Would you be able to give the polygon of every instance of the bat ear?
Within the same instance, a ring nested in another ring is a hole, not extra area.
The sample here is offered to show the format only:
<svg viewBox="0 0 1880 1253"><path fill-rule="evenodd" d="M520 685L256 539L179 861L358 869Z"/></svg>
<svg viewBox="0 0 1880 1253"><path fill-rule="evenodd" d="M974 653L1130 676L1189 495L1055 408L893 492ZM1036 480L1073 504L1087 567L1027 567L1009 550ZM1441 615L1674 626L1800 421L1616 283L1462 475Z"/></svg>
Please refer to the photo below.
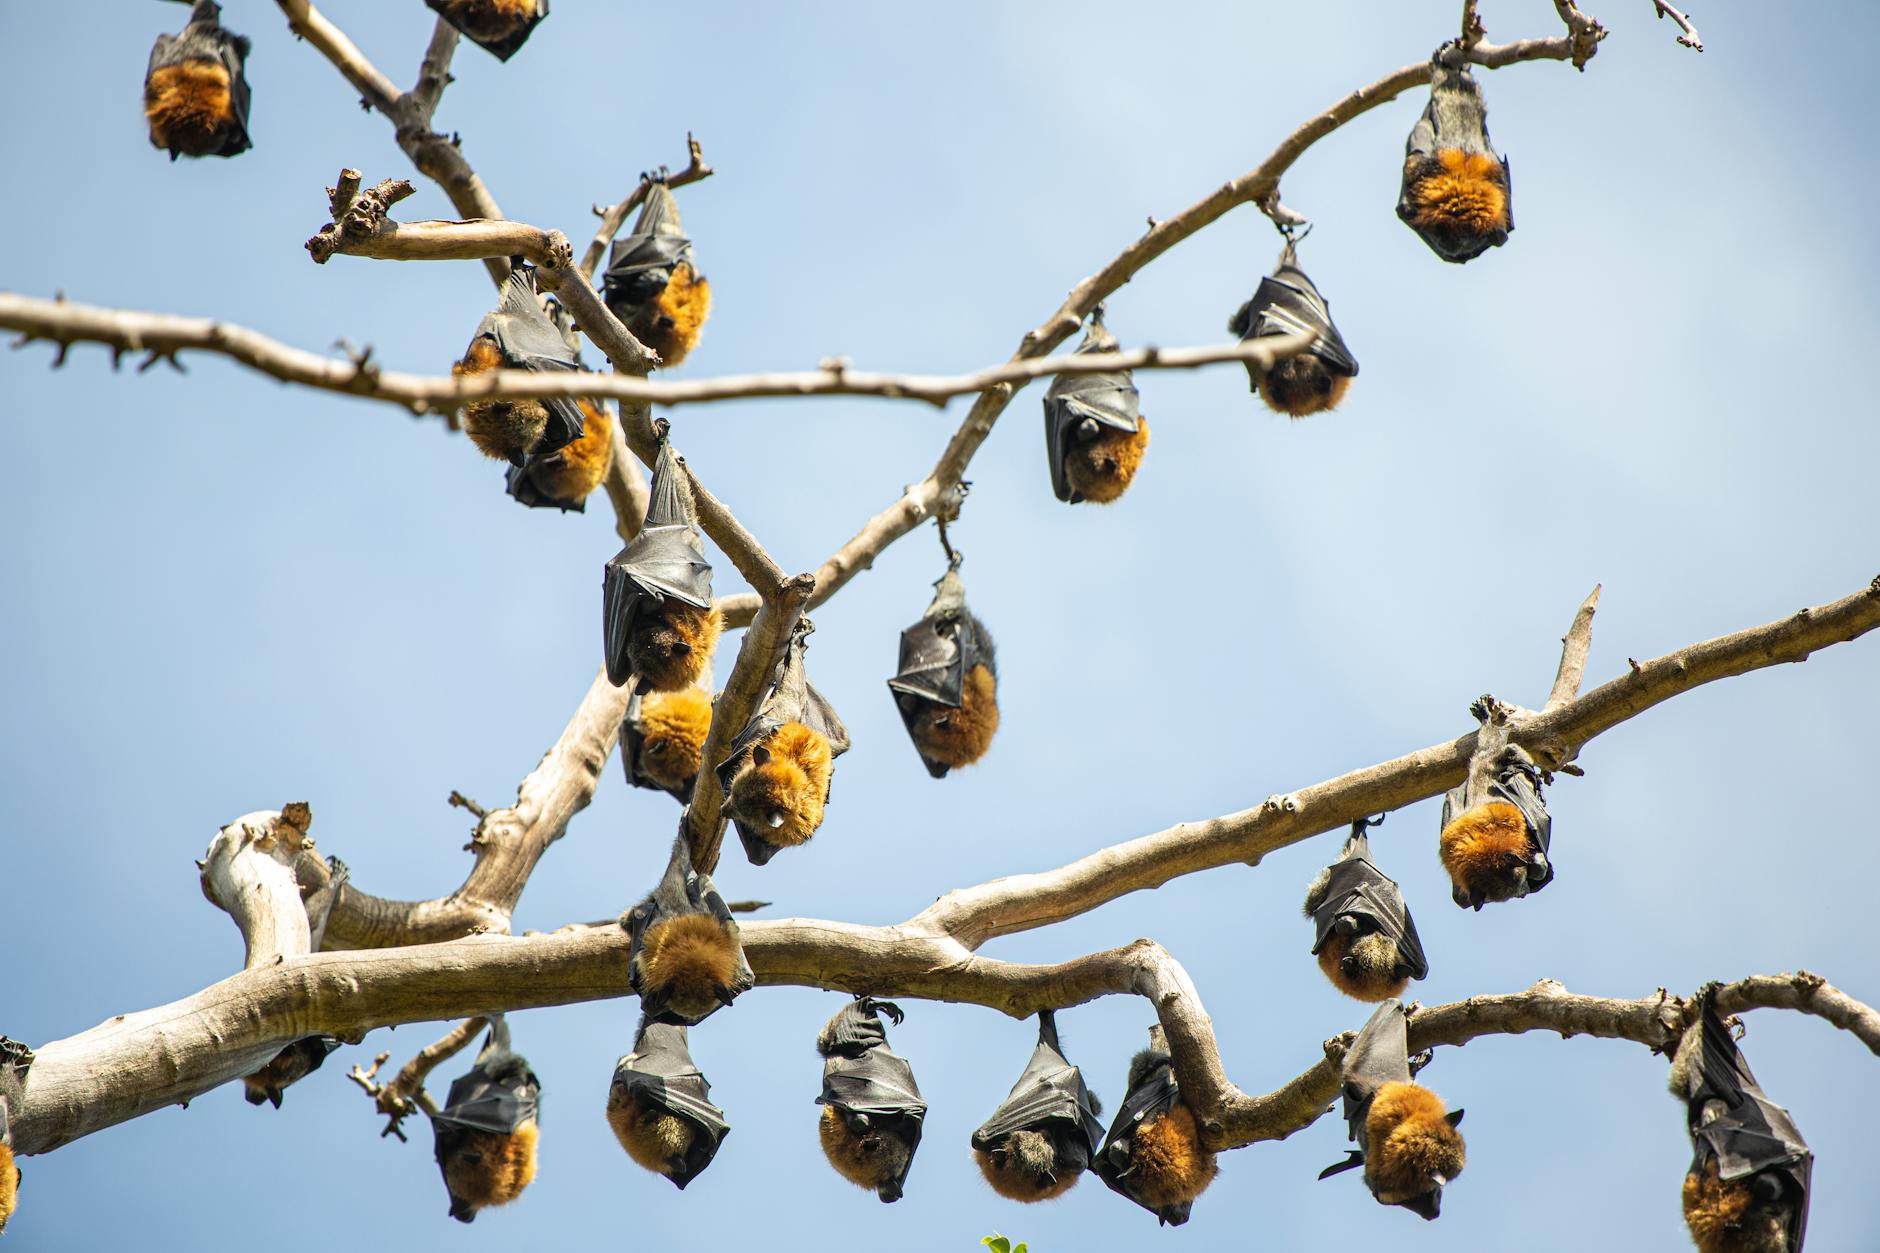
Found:
<svg viewBox="0 0 1880 1253"><path fill-rule="evenodd" d="M1466 1112L1463 1108L1448 1112L1445 1116L1447 1121L1452 1128L1459 1126Z"/></svg>
<svg viewBox="0 0 1880 1253"><path fill-rule="evenodd" d="M768 764L771 758L771 754L767 747L760 744L753 748L751 758L754 765L761 767Z"/></svg>
<svg viewBox="0 0 1880 1253"><path fill-rule="evenodd" d="M282 1091L277 1088L268 1092L267 1096L273 1108L280 1109L282 1105L283 1099Z"/></svg>
<svg viewBox="0 0 1880 1253"><path fill-rule="evenodd" d="M721 983L714 986L714 994L721 1004L728 1007L733 1003L734 994L727 985Z"/></svg>

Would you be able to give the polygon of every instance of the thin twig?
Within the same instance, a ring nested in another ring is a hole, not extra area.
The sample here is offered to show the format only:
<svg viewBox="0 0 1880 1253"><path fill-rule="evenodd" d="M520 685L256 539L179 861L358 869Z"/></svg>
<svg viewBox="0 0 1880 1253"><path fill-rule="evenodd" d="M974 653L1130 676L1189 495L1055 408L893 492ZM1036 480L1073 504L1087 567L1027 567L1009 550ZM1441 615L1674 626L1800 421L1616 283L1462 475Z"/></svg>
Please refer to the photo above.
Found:
<svg viewBox="0 0 1880 1253"><path fill-rule="evenodd" d="M1672 18L1682 31L1676 41L1680 44L1701 53L1704 49L1698 32L1685 14L1663 0L1653 0L1657 18L1661 20L1666 17Z"/></svg>

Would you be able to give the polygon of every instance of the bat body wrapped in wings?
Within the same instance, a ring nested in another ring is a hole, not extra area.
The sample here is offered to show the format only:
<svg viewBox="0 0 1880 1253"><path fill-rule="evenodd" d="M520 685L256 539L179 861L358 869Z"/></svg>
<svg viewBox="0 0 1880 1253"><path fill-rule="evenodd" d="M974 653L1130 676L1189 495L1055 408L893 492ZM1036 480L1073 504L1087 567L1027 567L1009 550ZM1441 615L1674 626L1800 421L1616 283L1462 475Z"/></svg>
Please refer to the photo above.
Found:
<svg viewBox="0 0 1880 1253"><path fill-rule="evenodd" d="M1508 161L1493 150L1485 125L1486 109L1480 86L1453 48L1444 48L1432 61L1431 97L1408 138L1397 213L1436 254L1449 262L1464 263L1505 242L1513 228L1511 205L1511 175Z"/></svg>
<svg viewBox="0 0 1880 1253"><path fill-rule="evenodd" d="M254 1106L269 1102L276 1109L281 1107L285 1089L320 1067L328 1055L341 1044L335 1036L322 1035L303 1038L286 1046L260 1070L243 1078L246 1100Z"/></svg>
<svg viewBox="0 0 1880 1253"><path fill-rule="evenodd" d="M640 530L605 567L603 583L603 626L606 672L615 687L636 676L638 692L673 692L697 683L706 674L724 623L712 600L712 567L706 562L689 485L681 461L671 447L668 427L656 423L660 443L651 479L647 512Z"/></svg>
<svg viewBox="0 0 1880 1253"><path fill-rule="evenodd" d="M830 1164L847 1180L876 1194L886 1204L900 1199L921 1136L926 1104L920 1094L909 1062L889 1049L882 1015L899 1025L905 1016L895 1004L860 996L833 1016L818 1036L817 1050L825 1059L822 1091L815 1101L824 1107L819 1120L819 1139Z"/></svg>
<svg viewBox="0 0 1880 1253"><path fill-rule="evenodd" d="M808 680L804 664L807 637L815 629L808 618L799 618L769 685L749 721L733 741L728 757L715 768L725 796L723 813L733 821L751 864L764 865L781 849L805 843L821 825L831 789L834 759L850 748L849 736L839 716Z"/></svg>
<svg viewBox="0 0 1880 1253"><path fill-rule="evenodd" d="M1124 494L1136 474L1150 439L1148 423L1140 413L1138 393L1129 370L1110 372L1061 375L1054 380L1044 398L1045 432L1051 481L1056 498L1067 503L1112 503ZM1088 332L1075 353L1107 353L1117 351L1118 343L1103 323L1101 307L1092 313Z"/></svg>
<svg viewBox="0 0 1880 1253"><path fill-rule="evenodd" d="M1697 994L1698 1019L1687 1030L1676 1052L1670 1078L1671 1093L1687 1106L1687 1126L1695 1152L1681 1192L1687 1227L1701 1253L1799 1253L1803 1246L1809 1202L1813 1155L1786 1110L1770 1102L1758 1084L1713 1002L1718 985L1710 984Z"/></svg>
<svg viewBox="0 0 1880 1253"><path fill-rule="evenodd" d="M451 1084L444 1107L431 1116L435 1139L435 1156L451 1199L450 1216L469 1224L481 1209L513 1202L535 1177L539 1130L540 1083L524 1058L510 1051L507 1022L498 1015L471 1070Z"/></svg>
<svg viewBox="0 0 1880 1253"><path fill-rule="evenodd" d="M618 1061L610 1087L606 1117L623 1148L637 1165L666 1177L681 1190L709 1166L729 1127L722 1110L709 1101L710 1085L690 1057L686 1027L642 1020L632 1051Z"/></svg>
<svg viewBox="0 0 1880 1253"><path fill-rule="evenodd" d="M1063 1056L1052 1010L1039 1013L1039 1041L1028 1064L1004 1102L970 1139L979 1168L991 1187L1002 1196L1022 1202L1042 1201L1061 1195L1077 1182L1096 1154L1105 1130L1099 1120L1100 1104L1084 1083L1080 1070Z"/></svg>
<svg viewBox="0 0 1880 1253"><path fill-rule="evenodd" d="M1464 1111L1447 1112L1437 1094L1414 1082L1408 1059L1406 1014L1400 1002L1393 998L1381 1003L1351 1045L1344 1059L1341 1089L1350 1138L1359 1146L1345 1160L1320 1172L1320 1180L1362 1165L1365 1182L1379 1203L1403 1207L1429 1221L1439 1217L1443 1187L1462 1172L1466 1157L1464 1141L1457 1128Z"/></svg>
<svg viewBox="0 0 1880 1253"><path fill-rule="evenodd" d="M650 182L646 198L632 233L613 241L603 280L604 302L641 343L657 352L662 368L681 364L696 345L710 310L711 290L708 281L697 271L691 241L683 232L677 204L663 179Z"/></svg>
<svg viewBox="0 0 1880 1253"><path fill-rule="evenodd" d="M1323 869L1310 887L1304 903L1304 913L1314 921L1315 937L1311 950L1325 975L1339 990L1356 999L1373 1002L1401 995L1410 980L1426 978L1429 968L1415 925L1398 885L1374 865L1365 829L1381 820L1357 819L1337 862Z"/></svg>
<svg viewBox="0 0 1880 1253"><path fill-rule="evenodd" d="M999 725L995 648L989 632L967 606L956 562L935 585L936 594L921 620L901 633L898 673L887 682L916 750L932 778L944 778L950 769L967 766L984 756Z"/></svg>
<svg viewBox="0 0 1880 1253"><path fill-rule="evenodd" d="M462 34L503 61L507 61L526 41L536 25L548 15L550 0L425 0L428 6Z"/></svg>
<svg viewBox="0 0 1880 1253"><path fill-rule="evenodd" d="M484 317L462 360L452 366L453 376L472 376L498 369L520 369L535 372L576 372L580 366L575 346L545 313L538 299L534 269L518 266L504 283L498 306ZM548 456L582 438L585 420L579 402L568 397L543 400L477 399L464 403L459 414L463 429L478 449L488 456L521 467L529 456Z"/></svg>
<svg viewBox="0 0 1880 1253"><path fill-rule="evenodd" d="M632 786L665 791L683 804L690 801L713 713L712 696L700 687L687 687L671 692L632 695L622 725L619 750L624 773Z"/></svg>
<svg viewBox="0 0 1880 1253"><path fill-rule="evenodd" d="M1208 1187L1219 1171L1215 1153L1204 1146L1193 1113L1182 1100L1170 1053L1160 1045L1159 1029L1151 1029L1151 1046L1133 1057L1128 1074L1128 1090L1097 1157L1096 1170L1107 1186L1156 1215L1159 1225L1182 1225L1189 1220L1194 1200Z"/></svg>
<svg viewBox="0 0 1880 1253"><path fill-rule="evenodd" d="M683 818L666 871L651 893L621 920L630 934L630 984L641 999L643 1013L650 1022L693 1026L754 985L754 976L741 947L739 929L710 876L693 870Z"/></svg>
<svg viewBox="0 0 1880 1253"><path fill-rule="evenodd" d="M530 453L521 465L512 465L505 476L508 494L526 507L585 512L585 500L605 479L613 459L613 417L603 404L582 400L577 402L583 417L583 432L578 438L553 451Z"/></svg>
<svg viewBox="0 0 1880 1253"><path fill-rule="evenodd" d="M144 105L151 146L168 151L173 162L179 155L233 157L252 147L247 127L251 95L243 73L251 42L244 36L231 33L219 24L220 6L213 0L196 0L189 21L178 35L159 34L150 54L144 88Z"/></svg>
<svg viewBox="0 0 1880 1253"><path fill-rule="evenodd" d="M1483 904L1524 897L1545 887L1555 876L1549 857L1552 825L1541 792L1543 782L1540 770L1524 749L1510 742L1488 720L1487 697L1474 703L1470 709L1483 723L1464 784L1445 795L1438 855L1452 880L1452 896L1457 906L1479 910Z"/></svg>
<svg viewBox="0 0 1880 1253"><path fill-rule="evenodd" d="M1273 274L1263 278L1252 297L1229 319L1228 330L1242 341L1308 332L1315 336L1309 347L1263 371L1255 362L1247 362L1250 386L1272 410L1298 418L1335 408L1344 398L1359 368L1331 317L1328 304L1298 264L1294 241L1288 238Z"/></svg>

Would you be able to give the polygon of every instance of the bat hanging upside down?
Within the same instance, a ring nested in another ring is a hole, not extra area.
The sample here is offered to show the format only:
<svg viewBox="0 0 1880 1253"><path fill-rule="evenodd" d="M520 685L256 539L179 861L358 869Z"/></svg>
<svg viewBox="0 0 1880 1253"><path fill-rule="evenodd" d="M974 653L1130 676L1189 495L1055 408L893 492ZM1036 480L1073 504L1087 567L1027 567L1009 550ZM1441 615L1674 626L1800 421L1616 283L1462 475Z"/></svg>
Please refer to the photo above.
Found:
<svg viewBox="0 0 1880 1253"><path fill-rule="evenodd" d="M1427 978L1429 968L1415 926L1398 885L1378 870L1372 860L1366 829L1381 820L1357 819L1338 861L1322 870L1305 897L1304 912L1315 921L1316 935L1312 949L1322 971L1341 992L1358 1000L1374 1002L1401 995L1410 980Z"/></svg>
<svg viewBox="0 0 1880 1253"><path fill-rule="evenodd" d="M1485 125L1486 108L1481 89L1466 65L1459 62L1453 48L1445 48L1433 59L1431 98L1407 140L1398 214L1442 259L1461 264L1506 241L1512 229L1510 164L1492 148Z"/></svg>
<svg viewBox="0 0 1880 1253"><path fill-rule="evenodd" d="M451 1199L450 1216L464 1223L472 1222L480 1210L515 1201L536 1175L540 1083L524 1058L510 1051L507 1022L498 1016L472 1069L452 1084L444 1107L431 1117L435 1136L435 1155Z"/></svg>
<svg viewBox="0 0 1880 1253"><path fill-rule="evenodd" d="M251 147L247 126L251 95L243 73L251 41L225 29L219 24L220 8L213 0L201 0L192 7L190 20L180 35L159 35L150 55L144 89L145 112L152 147L167 149L173 162L178 155L232 157Z"/></svg>
<svg viewBox="0 0 1880 1253"><path fill-rule="evenodd" d="M1135 1054L1128 1072L1129 1088L1097 1159L1097 1172L1108 1186L1157 1216L1158 1225L1183 1225L1189 1220L1193 1203L1218 1175L1217 1155L1204 1145L1193 1113L1181 1098L1171 1055L1160 1043L1159 1031L1152 1028L1151 1047Z"/></svg>
<svg viewBox="0 0 1880 1253"><path fill-rule="evenodd" d="M816 1102L824 1106L818 1122L819 1140L829 1163L845 1180L876 1193L885 1204L899 1200L921 1136L926 1105L922 1100L909 1063L888 1047L882 1015L899 1025L904 1015L894 1003L861 997L835 1014L819 1035L816 1047L825 1060L823 1089Z"/></svg>
<svg viewBox="0 0 1880 1253"><path fill-rule="evenodd" d="M453 27L503 61L508 60L526 41L534 28L548 13L548 0L426 0L428 6Z"/></svg>

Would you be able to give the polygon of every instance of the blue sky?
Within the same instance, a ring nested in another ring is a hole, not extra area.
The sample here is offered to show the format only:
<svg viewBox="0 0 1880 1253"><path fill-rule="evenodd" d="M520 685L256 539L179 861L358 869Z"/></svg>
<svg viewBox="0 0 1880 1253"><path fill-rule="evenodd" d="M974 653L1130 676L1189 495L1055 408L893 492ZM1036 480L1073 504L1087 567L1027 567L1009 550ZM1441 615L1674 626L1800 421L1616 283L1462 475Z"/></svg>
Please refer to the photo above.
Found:
<svg viewBox="0 0 1880 1253"><path fill-rule="evenodd" d="M1485 74L1494 139L1514 162L1517 233L1468 267L1441 264L1393 215L1403 142L1421 93L1375 111L1312 150L1285 182L1286 201L1318 224L1301 252L1364 371L1340 412L1292 424L1258 407L1238 367L1138 378L1155 438L1137 485L1115 508L1063 507L1049 494L1034 387L1016 400L975 463L959 542L971 601L1001 642L1003 728L987 762L934 783L909 747L882 682L944 563L930 530L908 537L818 614L809 667L855 737L827 823L808 850L720 875L727 896L775 900L771 914L899 922L951 887L1056 865L1111 842L1222 812L1467 731L1472 696L1542 701L1572 609L1603 581L1589 683L1644 657L1850 593L1880 571L1872 477L1880 446L1865 382L1835 364L1870 352L1876 325L1870 5L1824 6L1809 31L1754 5L1699 11L1707 52L1683 50L1642 0L1590 5L1615 33L1583 76L1556 62ZM581 517L520 509L466 441L388 407L287 389L209 358L140 376L83 347L55 374L40 346L0 356L11 470L0 508L0 822L8 961L0 1032L39 1043L190 992L240 965L236 929L198 894L192 860L233 816L306 798L318 841L374 893L432 897L461 882L467 821L447 792L501 804L558 733L598 665L598 569L617 547L603 504ZM1128 4L619 6L565 0L507 66L466 45L440 114L509 215L586 240L591 213L699 134L718 177L679 194L717 305L683 377L809 365L838 352L865 368L955 372L994 362L1142 229L1253 166L1294 124L1452 35L1458 4L1185 5L1173 21ZM965 1142L1024 1066L1033 1028L976 1008L915 1003L895 1037L933 1107L905 1199L890 1210L834 1176L814 1148L815 1032L840 997L764 988L695 1034L694 1048L735 1128L711 1170L682 1194L628 1163L601 1118L609 1073L632 1039L629 1002L517 1015L514 1035L545 1081L541 1176L520 1203L464 1229L449 1221L427 1134L390 1142L344 1070L386 1048L398 1064L439 1032L412 1025L337 1054L278 1111L247 1107L236 1085L29 1161L12 1248L395 1247L531 1248L599 1239L801 1250L864 1237L911 1249L964 1250L996 1228L1044 1253L1141 1241L1210 1248L1389 1239L1395 1248L1677 1248L1686 1139L1659 1060L1630 1044L1525 1035L1442 1051L1424 1079L1468 1114L1469 1164L1434 1225L1372 1203L1355 1177L1312 1182L1345 1148L1340 1120L1230 1155L1188 1227L1168 1232L1092 1179L1043 1207L1002 1201L977 1179ZM1558 978L1576 991L1624 996L1803 966L1880 999L1880 919L1820 892L1880 870L1867 801L1880 644L1869 640L1686 695L1598 739L1550 794L1559 880L1537 898L1472 914L1454 909L1435 856L1436 802L1394 815L1374 844L1411 899L1434 972L1413 994L1431 1003ZM252 36L253 152L174 166L145 142L138 94L149 45L180 7L113 1L0 7L11 195L0 199L0 288L225 318L316 350L343 336L400 370L445 370L493 299L481 266L307 260L337 170L409 176L389 131L267 4L235 0L225 20ZM1231 1078L1266 1091L1367 1015L1317 974L1297 902L1336 836L991 944L991 956L1052 961L1151 935L1187 964L1214 1019ZM789 568L810 569L930 466L963 409L822 399L680 411L674 429L692 465ZM1871 1164L1877 1059L1823 1022L1766 1011L1750 1016L1747 1056L1817 1149L1811 1250L1880 1246ZM599 795L542 863L519 907L518 930L608 915L639 897L663 865L672 804L609 769ZM1212 343L1279 250L1269 224L1245 207L1169 254L1110 301L1110 326L1127 345ZM1113 1108L1149 1011L1115 998L1062 1016L1067 1049ZM396 82L414 78L432 15L409 0L328 10ZM1554 33L1550 5L1486 4L1491 38ZM402 217L451 214L423 181Z"/></svg>

